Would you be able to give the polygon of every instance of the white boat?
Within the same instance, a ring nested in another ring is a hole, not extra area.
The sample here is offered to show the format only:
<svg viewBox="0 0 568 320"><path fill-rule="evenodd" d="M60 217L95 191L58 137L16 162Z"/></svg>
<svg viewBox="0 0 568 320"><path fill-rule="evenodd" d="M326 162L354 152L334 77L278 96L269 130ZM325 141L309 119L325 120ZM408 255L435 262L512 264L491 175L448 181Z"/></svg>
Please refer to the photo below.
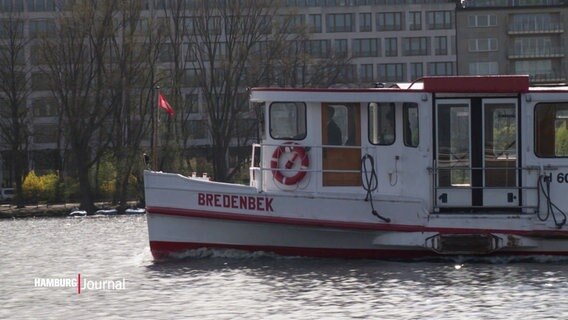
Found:
<svg viewBox="0 0 568 320"><path fill-rule="evenodd" d="M406 259L464 255L515 256L568 255L568 227L565 220L568 204L568 87L530 87L528 76L502 76L460 77L427 77L416 83L369 89L293 89L251 88L250 105L263 111L260 126L263 139L253 146L249 185L223 183L172 173L145 171L145 192L150 245L154 257L158 259L199 248L216 248L271 252L283 255L352 258Z"/></svg>

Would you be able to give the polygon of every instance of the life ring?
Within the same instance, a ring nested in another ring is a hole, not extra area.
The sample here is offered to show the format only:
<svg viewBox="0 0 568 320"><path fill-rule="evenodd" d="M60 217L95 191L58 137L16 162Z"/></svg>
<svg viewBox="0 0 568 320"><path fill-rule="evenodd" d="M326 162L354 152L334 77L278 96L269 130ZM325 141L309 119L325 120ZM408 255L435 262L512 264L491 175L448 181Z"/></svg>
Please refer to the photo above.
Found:
<svg viewBox="0 0 568 320"><path fill-rule="evenodd" d="M271 163L271 167L274 179L275 179L282 184L287 185L294 185L298 183L306 176L309 165L309 158L307 155L305 148L294 142L287 142L275 149L272 155ZM279 165L279 158L285 153L293 153L292 157L284 164L285 169L291 169L298 158L301 160L300 169L292 176L285 176L281 171Z"/></svg>

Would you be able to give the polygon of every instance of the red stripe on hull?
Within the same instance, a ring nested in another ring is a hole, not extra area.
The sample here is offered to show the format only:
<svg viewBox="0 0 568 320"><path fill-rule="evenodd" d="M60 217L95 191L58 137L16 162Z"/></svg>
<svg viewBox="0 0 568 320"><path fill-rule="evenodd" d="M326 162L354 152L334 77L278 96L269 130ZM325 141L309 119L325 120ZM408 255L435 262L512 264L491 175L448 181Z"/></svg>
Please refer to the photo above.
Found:
<svg viewBox="0 0 568 320"><path fill-rule="evenodd" d="M233 249L251 252L256 252L260 251L274 253L284 256L296 256L326 258L368 259L401 260L408 260L424 258L436 258L449 257L449 255L441 255L429 250L387 250L335 248L318 248L296 247L264 246L239 245L229 244L217 244L195 243L156 241L150 241L151 252L155 259L166 259L177 253L182 253L186 251L203 248L216 249ZM568 252L510 252L502 251L482 256L568 256Z"/></svg>
<svg viewBox="0 0 568 320"><path fill-rule="evenodd" d="M232 249L253 252L257 252L261 251L265 252L274 253L284 256L298 256L309 257L332 258L367 259L414 259L432 256L434 252L418 250L382 250L360 249L328 248L289 247L273 246L261 246L221 244L188 243L176 242L150 241L151 251L155 259L165 259L176 253L181 253L185 251L203 248L216 249Z"/></svg>
<svg viewBox="0 0 568 320"><path fill-rule="evenodd" d="M275 216L263 216L248 214L233 213L187 209L156 207L146 207L148 214L157 214L171 216L192 217L238 221L254 222L317 227L358 230L386 231L391 232L437 232L445 234L482 234L499 233L523 236L529 236L543 238L568 238L568 230L518 230L475 228L441 227L431 227L419 225L408 225L384 223L352 222L344 221L322 220L283 217Z"/></svg>

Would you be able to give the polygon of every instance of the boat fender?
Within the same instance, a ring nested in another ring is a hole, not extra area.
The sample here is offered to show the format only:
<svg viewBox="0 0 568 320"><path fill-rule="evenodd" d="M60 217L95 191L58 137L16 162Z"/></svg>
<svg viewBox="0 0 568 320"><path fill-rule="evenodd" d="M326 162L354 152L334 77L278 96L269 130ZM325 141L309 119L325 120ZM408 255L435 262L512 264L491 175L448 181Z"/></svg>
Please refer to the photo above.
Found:
<svg viewBox="0 0 568 320"><path fill-rule="evenodd" d="M273 177L280 183L286 185L296 185L306 176L309 165L309 159L305 148L294 142L286 142L274 150L271 161L271 166ZM283 171L291 169L298 158L299 158L301 162L299 170L293 176L286 176L281 172ZM283 170L279 167L279 158L286 153L292 153L292 157L285 163Z"/></svg>

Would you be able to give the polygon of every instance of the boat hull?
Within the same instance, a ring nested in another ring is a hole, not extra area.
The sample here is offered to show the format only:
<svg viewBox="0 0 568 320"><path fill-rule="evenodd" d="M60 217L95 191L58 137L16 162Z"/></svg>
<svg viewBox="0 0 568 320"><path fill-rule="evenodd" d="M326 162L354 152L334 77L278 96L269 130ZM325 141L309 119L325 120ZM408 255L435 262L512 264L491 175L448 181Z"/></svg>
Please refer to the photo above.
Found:
<svg viewBox="0 0 568 320"><path fill-rule="evenodd" d="M191 250L206 248L211 249L232 249L253 252L273 253L285 256L324 257L335 258L404 260L411 259L432 259L458 255L493 256L568 256L568 238L561 237L553 239L535 233L512 231L508 234L500 233L491 233L487 230L459 229L445 229L404 226L382 228L375 225L329 226L323 224L287 221L255 221L254 217L229 216L211 213L209 218L205 212L189 210L172 210L148 209L148 220L151 252L156 259L162 259L182 257ZM505 239L524 239L524 245L517 240L517 245L507 243L498 248L488 249L484 251L438 252L434 245L429 246L427 240L441 234L450 235L485 236L489 234Z"/></svg>
<svg viewBox="0 0 568 320"><path fill-rule="evenodd" d="M477 256L514 255L543 255L568 256L568 229L555 227L551 221L542 222L535 215L502 213L498 214L430 213L421 200L377 194L373 199L374 207L383 217L388 217L388 222L372 214L370 203L359 193L298 194L291 192L259 192L255 187L205 181L168 173L145 172L145 184L149 237L152 254L158 259L183 256L186 251L203 248L244 250L254 252L260 251L283 255L321 257L391 259L401 260L408 259L471 255Z"/></svg>

